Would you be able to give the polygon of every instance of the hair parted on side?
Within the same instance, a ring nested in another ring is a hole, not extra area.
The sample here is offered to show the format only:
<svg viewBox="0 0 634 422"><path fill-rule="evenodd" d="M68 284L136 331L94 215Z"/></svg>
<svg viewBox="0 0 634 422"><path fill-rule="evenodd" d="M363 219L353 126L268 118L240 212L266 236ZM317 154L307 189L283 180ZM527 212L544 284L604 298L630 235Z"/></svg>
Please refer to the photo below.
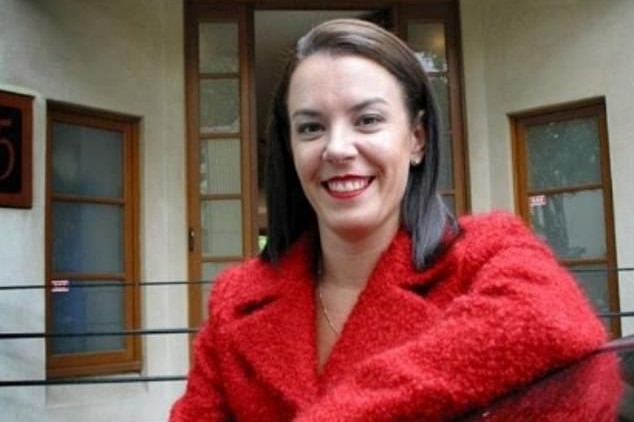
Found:
<svg viewBox="0 0 634 422"><path fill-rule="evenodd" d="M303 191L295 169L290 144L290 126L287 104L288 91L292 75L299 64L309 56L319 53L335 55L352 55L369 59L383 67L396 78L402 88L412 126L421 118L426 137L425 152L421 163L411 167L401 208L402 223L412 239L413 249L412 262L417 269L423 269L440 252L445 234L456 235L458 231L457 223L437 192L437 183L439 167L440 118L432 88L419 60L409 47L396 36L380 27L366 21L351 19L337 19L325 22L315 27L299 40L274 94L268 137L267 163L265 173L266 199L268 215L268 236L266 245L261 254L263 260L274 263L303 234L309 231L314 243L314 262L318 263L320 251L317 229L316 216Z"/></svg>

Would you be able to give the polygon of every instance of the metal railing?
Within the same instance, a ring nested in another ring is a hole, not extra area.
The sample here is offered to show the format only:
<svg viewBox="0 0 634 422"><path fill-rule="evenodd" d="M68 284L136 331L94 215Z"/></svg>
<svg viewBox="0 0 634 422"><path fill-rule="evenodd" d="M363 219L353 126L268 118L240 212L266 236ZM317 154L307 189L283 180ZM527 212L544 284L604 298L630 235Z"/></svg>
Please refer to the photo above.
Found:
<svg viewBox="0 0 634 422"><path fill-rule="evenodd" d="M93 377L74 377L43 379L0 380L0 387L22 387L68 385L107 384L162 382L171 382L182 381L186 380L186 375L168 375L146 376L139 376ZM135 329L127 330L67 332L6 332L0 333L0 341L5 340L36 339L109 336L139 336L195 334L199 328L182 328ZM115 287L129 287L133 288L165 286L205 284L212 284L212 281L159 281L155 282L124 283L110 282L83 283L77 284L69 283L65 288L72 289L80 288ZM50 289L51 285L35 284L27 285L0 285L0 291L16 291ZM627 318L634 317L634 311L612 311L610 312L596 312L601 319ZM634 273L634 268L626 267L622 268L602 269L582 269L573 271L573 273L608 272L613 271L621 273Z"/></svg>

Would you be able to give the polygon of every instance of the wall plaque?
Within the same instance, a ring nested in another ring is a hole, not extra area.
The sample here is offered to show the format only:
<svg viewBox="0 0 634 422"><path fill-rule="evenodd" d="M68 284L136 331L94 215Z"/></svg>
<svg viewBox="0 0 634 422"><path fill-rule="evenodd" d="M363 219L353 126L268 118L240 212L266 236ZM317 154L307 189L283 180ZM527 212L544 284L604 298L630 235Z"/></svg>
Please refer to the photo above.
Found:
<svg viewBox="0 0 634 422"><path fill-rule="evenodd" d="M30 208L32 204L32 121L33 97L0 91L0 207L11 207Z"/></svg>

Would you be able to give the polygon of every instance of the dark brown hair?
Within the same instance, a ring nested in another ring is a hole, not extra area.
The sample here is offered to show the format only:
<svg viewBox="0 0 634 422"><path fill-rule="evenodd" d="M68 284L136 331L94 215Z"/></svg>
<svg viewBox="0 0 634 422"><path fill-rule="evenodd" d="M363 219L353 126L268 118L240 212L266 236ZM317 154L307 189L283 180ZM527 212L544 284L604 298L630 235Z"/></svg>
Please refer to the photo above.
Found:
<svg viewBox="0 0 634 422"><path fill-rule="evenodd" d="M445 206L437 192L439 150L440 118L431 86L419 60L409 47L393 34L369 22L351 19L338 19L322 23L300 38L274 95L271 119L269 126L266 174L266 195L268 211L268 240L260 256L266 261L275 262L298 237L309 230L316 230L316 216L302 189L294 166L290 144L290 127L287 104L287 99L290 80L296 68L304 59L315 54L350 55L366 58L382 66L396 78L403 90L403 95L412 125L420 118L426 136L425 151L422 163L411 167L406 189L401 208L402 223L411 236L413 245L413 263L418 270L424 268L440 249L443 236L446 231L457 232L457 226L454 218ZM320 259L319 236L313 236L314 243L315 263Z"/></svg>

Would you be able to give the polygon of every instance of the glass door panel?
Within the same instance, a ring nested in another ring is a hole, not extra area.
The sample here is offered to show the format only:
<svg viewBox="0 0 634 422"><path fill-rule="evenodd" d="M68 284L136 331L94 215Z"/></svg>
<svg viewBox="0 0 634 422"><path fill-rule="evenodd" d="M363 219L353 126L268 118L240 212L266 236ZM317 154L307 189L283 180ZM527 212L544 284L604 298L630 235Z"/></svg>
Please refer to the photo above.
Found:
<svg viewBox="0 0 634 422"><path fill-rule="evenodd" d="M58 200L52 203L52 270L57 273L120 273L124 271L124 211L122 206L90 203L70 202Z"/></svg>
<svg viewBox="0 0 634 422"><path fill-rule="evenodd" d="M242 229L242 221L241 200L206 200L202 202L201 218L202 228L202 249L204 258L233 257L241 257L243 252Z"/></svg>
<svg viewBox="0 0 634 422"><path fill-rule="evenodd" d="M237 133L240 131L239 94L239 81L236 77L232 79L214 79L201 81L200 86L200 130L201 134L221 133Z"/></svg>
<svg viewBox="0 0 634 422"><path fill-rule="evenodd" d="M554 250L561 259L585 259L600 258L605 259L607 255L603 203L603 195L601 190L588 190L586 191L567 192L551 195L536 195L531 198L530 214L533 228Z"/></svg>
<svg viewBox="0 0 634 422"><path fill-rule="evenodd" d="M219 138L211 139L201 140L200 155L200 194L241 194L241 189L240 160L241 156L240 151L240 138Z"/></svg>
<svg viewBox="0 0 634 422"><path fill-rule="evenodd" d="M610 312L610 295L608 287L608 269L606 265L599 265L575 266L571 268L572 273L580 284L599 312Z"/></svg>
<svg viewBox="0 0 634 422"><path fill-rule="evenodd" d="M200 23L198 35L199 45L198 53L199 65L199 71L202 73L237 73L239 66L238 24L231 22L215 22L211 23Z"/></svg>
<svg viewBox="0 0 634 422"><path fill-rule="evenodd" d="M116 199L121 199L123 195L123 137L121 132L58 122L53 124L53 136L56 145L52 151L52 168L53 172L52 187L55 194L71 194Z"/></svg>
<svg viewBox="0 0 634 422"><path fill-rule="evenodd" d="M61 333L110 332L117 332L125 329L124 312L124 287L111 286L95 287L89 285L93 280L73 280L73 284L77 283L66 293L52 295L52 304L56 311L52 317L52 331ZM52 352L56 354L85 353L119 350L124 348L124 336L119 335L115 336L95 336L55 337L51 338ZM103 280L99 283L113 283L113 280Z"/></svg>
<svg viewBox="0 0 634 422"><path fill-rule="evenodd" d="M526 137L529 169L528 176L528 187L532 190L538 189L557 188L581 185L601 183L601 158L597 123L595 119L586 118L559 122L551 122L528 127Z"/></svg>
<svg viewBox="0 0 634 422"><path fill-rule="evenodd" d="M426 72L430 73L447 72L447 60L445 34L445 25L440 23L413 21L409 21L407 26L408 40L410 46L417 54Z"/></svg>

